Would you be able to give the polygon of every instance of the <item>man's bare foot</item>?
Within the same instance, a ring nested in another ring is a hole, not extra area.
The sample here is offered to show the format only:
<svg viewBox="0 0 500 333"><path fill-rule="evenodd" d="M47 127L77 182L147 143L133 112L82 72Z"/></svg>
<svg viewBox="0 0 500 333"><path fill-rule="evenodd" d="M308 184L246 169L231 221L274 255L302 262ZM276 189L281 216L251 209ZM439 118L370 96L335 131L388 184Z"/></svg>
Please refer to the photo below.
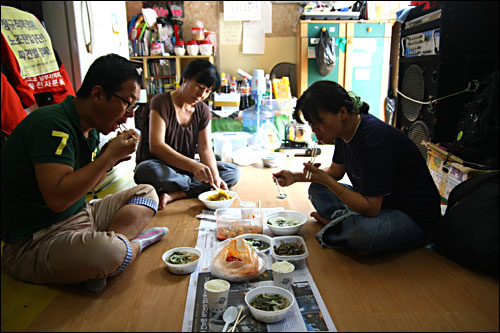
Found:
<svg viewBox="0 0 500 333"><path fill-rule="evenodd" d="M171 193L163 193L160 195L159 202L158 210L162 210L166 207L167 203L174 201L178 199L185 198L188 196L185 192L173 192Z"/></svg>
<svg viewBox="0 0 500 333"><path fill-rule="evenodd" d="M319 222L325 225L329 223L331 221L327 219L322 217L316 212L313 212L309 215L318 221Z"/></svg>
<svg viewBox="0 0 500 333"><path fill-rule="evenodd" d="M162 193L160 196L159 201L158 210L163 210L167 204L169 200L170 196L166 193Z"/></svg>

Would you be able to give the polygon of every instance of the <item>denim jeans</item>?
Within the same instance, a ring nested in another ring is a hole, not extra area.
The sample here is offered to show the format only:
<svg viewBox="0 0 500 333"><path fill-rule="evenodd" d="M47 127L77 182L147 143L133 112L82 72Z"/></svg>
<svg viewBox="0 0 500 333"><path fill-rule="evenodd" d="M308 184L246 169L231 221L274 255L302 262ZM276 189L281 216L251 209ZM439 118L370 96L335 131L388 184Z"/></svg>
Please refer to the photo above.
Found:
<svg viewBox="0 0 500 333"><path fill-rule="evenodd" d="M320 216L332 220L321 231L316 234L316 239L325 247L337 249L352 249L357 251L371 254L375 253L406 250L413 249L425 245L431 235L425 231L404 212L397 210L381 210L380 214L375 217L362 216L349 208L331 191L325 186L313 182L309 188L308 192L310 200ZM351 185L341 184L352 190Z"/></svg>
<svg viewBox="0 0 500 333"><path fill-rule="evenodd" d="M150 184L155 188L158 194L176 192L185 192L189 198L193 198L206 191L210 190L211 185L197 180L192 173L191 173L171 167L159 160L152 159L143 161L137 165L134 176L134 179L137 184ZM238 166L231 163L221 162L217 162L217 166L219 173L221 179L226 183L229 188L235 185L239 180L241 172Z"/></svg>

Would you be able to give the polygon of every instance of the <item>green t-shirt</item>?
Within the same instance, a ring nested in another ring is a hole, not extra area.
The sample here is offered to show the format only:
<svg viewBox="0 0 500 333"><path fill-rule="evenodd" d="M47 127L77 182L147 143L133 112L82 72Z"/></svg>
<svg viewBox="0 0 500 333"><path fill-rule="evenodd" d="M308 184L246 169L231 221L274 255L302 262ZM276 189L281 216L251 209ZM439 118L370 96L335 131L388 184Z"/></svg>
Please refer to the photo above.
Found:
<svg viewBox="0 0 500 333"><path fill-rule="evenodd" d="M32 234L79 212L85 204L85 195L63 212L55 212L49 209L42 196L37 183L34 168L34 163L58 163L70 165L76 171L94 160L98 153L99 135L96 129L91 130L88 139L84 137L81 127L79 116L75 107L73 96L69 96L61 103L40 108L31 113L17 125L2 148L1 159L1 240L12 242L28 239Z"/></svg>

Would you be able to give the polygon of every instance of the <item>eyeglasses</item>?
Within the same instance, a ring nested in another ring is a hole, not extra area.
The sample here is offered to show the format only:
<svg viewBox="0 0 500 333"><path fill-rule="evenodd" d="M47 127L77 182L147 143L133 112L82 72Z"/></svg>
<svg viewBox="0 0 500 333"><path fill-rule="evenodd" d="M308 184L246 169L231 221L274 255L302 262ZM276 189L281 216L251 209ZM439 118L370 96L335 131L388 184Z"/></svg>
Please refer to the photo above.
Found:
<svg viewBox="0 0 500 333"><path fill-rule="evenodd" d="M126 114L130 114L137 110L137 108L140 106L134 103L131 103L126 100L120 96L115 93L112 93L112 95L116 97L122 101L127 104L126 110Z"/></svg>

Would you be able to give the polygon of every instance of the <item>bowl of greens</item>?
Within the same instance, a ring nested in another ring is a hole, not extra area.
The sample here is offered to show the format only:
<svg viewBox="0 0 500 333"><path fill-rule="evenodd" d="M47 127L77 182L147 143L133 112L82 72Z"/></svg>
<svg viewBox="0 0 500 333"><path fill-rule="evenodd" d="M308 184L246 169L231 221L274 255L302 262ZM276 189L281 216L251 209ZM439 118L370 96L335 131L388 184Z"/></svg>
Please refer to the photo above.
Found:
<svg viewBox="0 0 500 333"><path fill-rule="evenodd" d="M266 323L274 323L283 320L287 316L295 301L293 294L289 291L283 288L274 286L262 286L249 290L245 296L245 303L249 308L252 315L256 320Z"/></svg>
<svg viewBox="0 0 500 333"><path fill-rule="evenodd" d="M268 253L271 247L271 244L272 238L266 235L260 234L256 234L248 233L250 234L245 234L235 237L238 238L242 238L253 248L258 252L265 253L263 254Z"/></svg>
<svg viewBox="0 0 500 333"><path fill-rule="evenodd" d="M193 272L197 267L201 257L201 251L195 248L191 247L177 247L179 248L174 248L167 251L163 254L162 259L167 266L170 272L174 274L189 274Z"/></svg>

